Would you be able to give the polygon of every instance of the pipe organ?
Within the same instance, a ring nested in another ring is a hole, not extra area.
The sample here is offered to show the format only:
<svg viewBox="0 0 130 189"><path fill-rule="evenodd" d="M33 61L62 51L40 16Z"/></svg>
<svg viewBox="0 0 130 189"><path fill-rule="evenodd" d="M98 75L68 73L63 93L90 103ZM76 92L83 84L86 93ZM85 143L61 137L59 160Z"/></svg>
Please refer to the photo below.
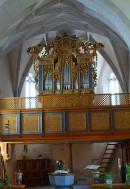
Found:
<svg viewBox="0 0 130 189"><path fill-rule="evenodd" d="M74 35L66 34L62 36L57 36L51 43L46 45L44 44L39 44L35 46L27 48L27 52L34 54L33 59L34 57L34 65L35 75L36 87L39 92L39 95L56 94L62 94L93 93L97 82L97 72L96 74L97 68L97 50L103 49L104 45L102 43L98 43L84 42L79 38Z"/></svg>

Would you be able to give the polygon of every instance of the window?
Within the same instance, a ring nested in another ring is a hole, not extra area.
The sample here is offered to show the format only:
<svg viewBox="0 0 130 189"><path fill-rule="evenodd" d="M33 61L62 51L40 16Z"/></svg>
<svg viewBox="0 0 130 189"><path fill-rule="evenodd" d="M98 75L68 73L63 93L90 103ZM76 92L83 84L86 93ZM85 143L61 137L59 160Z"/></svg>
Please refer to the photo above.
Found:
<svg viewBox="0 0 130 189"><path fill-rule="evenodd" d="M109 93L114 94L115 93L119 93L119 84L117 79L114 73L112 73L110 74L109 83Z"/></svg>
<svg viewBox="0 0 130 189"><path fill-rule="evenodd" d="M114 73L111 73L109 79L109 94L110 92L112 94L111 99L112 105L118 105L120 102L119 95L115 94L115 93L119 93L119 83Z"/></svg>
<svg viewBox="0 0 130 189"><path fill-rule="evenodd" d="M35 97L36 95L35 85L35 81L32 73L29 73L26 78L25 91L25 96L28 97Z"/></svg>
<svg viewBox="0 0 130 189"><path fill-rule="evenodd" d="M36 97L37 95L37 93L35 87L35 82L34 77L32 73L29 73L26 78L25 85L25 97ZM35 98L26 98L26 108L35 108L36 107L35 102L36 104Z"/></svg>

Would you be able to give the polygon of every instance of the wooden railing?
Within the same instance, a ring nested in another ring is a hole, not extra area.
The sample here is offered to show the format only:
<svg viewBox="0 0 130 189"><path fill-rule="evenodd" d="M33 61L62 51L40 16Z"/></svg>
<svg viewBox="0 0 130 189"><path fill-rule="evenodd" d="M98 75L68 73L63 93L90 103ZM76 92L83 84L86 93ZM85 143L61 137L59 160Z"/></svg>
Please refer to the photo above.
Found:
<svg viewBox="0 0 130 189"><path fill-rule="evenodd" d="M121 106L130 105L130 93L119 93L117 94L76 94L56 95L50 95L34 97L25 97L5 98L0 98L0 110L4 110L31 109L43 109L68 108L80 108L95 107L114 106Z"/></svg>

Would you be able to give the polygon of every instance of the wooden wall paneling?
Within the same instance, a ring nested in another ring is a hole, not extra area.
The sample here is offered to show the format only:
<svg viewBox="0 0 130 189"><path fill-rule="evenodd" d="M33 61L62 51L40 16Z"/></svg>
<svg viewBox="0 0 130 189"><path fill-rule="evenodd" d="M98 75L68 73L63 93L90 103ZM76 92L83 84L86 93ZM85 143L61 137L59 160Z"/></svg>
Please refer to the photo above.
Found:
<svg viewBox="0 0 130 189"><path fill-rule="evenodd" d="M43 140L43 136L45 140L62 140L60 139L69 140L77 140L81 139L86 140L95 140L114 139L112 140L119 139L129 139L130 133L130 107L121 107L123 108L115 107L111 108L107 107L107 109L98 108L92 109L82 109L78 110L74 109L58 110L55 109L55 111L51 110L44 111L40 109L34 110L25 110L21 112L17 110L17 111L0 112L0 132L1 138L4 142L13 141L17 141L36 140ZM10 133L5 130L5 126L8 122L8 119L10 124ZM10 134L11 137L6 136Z"/></svg>
<svg viewBox="0 0 130 189"><path fill-rule="evenodd" d="M42 113L22 113L21 117L22 129L22 134L41 134L42 132L42 127L41 123L42 117Z"/></svg>
<svg viewBox="0 0 130 189"><path fill-rule="evenodd" d="M62 112L53 112L55 113L49 112L45 112L43 116L44 132L47 133L61 133L65 131L64 126L64 122L65 116L64 118L65 114Z"/></svg>
<svg viewBox="0 0 130 189"><path fill-rule="evenodd" d="M12 134L10 135L14 134L18 134L19 133L19 129L18 125L19 121L19 114L0 114L0 134L5 134L3 135ZM5 126L7 124L9 123L9 131L6 131Z"/></svg>
<svg viewBox="0 0 130 189"><path fill-rule="evenodd" d="M86 122L87 118L86 111L76 111L74 112L68 112L67 115L68 131L69 132L75 132L80 131L82 132L87 131L87 127Z"/></svg>
<svg viewBox="0 0 130 189"><path fill-rule="evenodd" d="M123 131L128 130L130 129L130 109L126 110L114 110L114 129L117 130L125 130Z"/></svg>
<svg viewBox="0 0 130 189"><path fill-rule="evenodd" d="M104 132L108 131L108 133L111 129L110 113L109 111L103 110L97 111L99 110L94 110L90 111L90 118L89 116L90 122L90 131L94 132L101 131L99 132Z"/></svg>

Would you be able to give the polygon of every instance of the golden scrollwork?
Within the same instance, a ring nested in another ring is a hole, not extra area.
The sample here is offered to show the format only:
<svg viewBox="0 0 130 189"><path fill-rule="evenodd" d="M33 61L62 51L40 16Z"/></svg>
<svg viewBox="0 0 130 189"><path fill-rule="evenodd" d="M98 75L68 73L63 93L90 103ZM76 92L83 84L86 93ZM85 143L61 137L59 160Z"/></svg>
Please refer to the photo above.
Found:
<svg viewBox="0 0 130 189"><path fill-rule="evenodd" d="M87 76L88 74L88 63L84 60L80 66L81 73L85 72Z"/></svg>
<svg viewBox="0 0 130 189"><path fill-rule="evenodd" d="M59 72L55 72L54 75L54 79L55 81L59 81L60 83L60 73Z"/></svg>
<svg viewBox="0 0 130 189"><path fill-rule="evenodd" d="M78 71L77 73L76 71L72 73L73 82L74 80L75 82L78 78Z"/></svg>
<svg viewBox="0 0 130 189"><path fill-rule="evenodd" d="M93 79L93 86L96 87L97 83L97 69L95 65L93 65L92 73Z"/></svg>
<svg viewBox="0 0 130 189"><path fill-rule="evenodd" d="M49 65L44 65L43 68L43 79L45 79L48 73L49 74L51 78L52 76L52 66L51 65L47 66Z"/></svg>
<svg viewBox="0 0 130 189"><path fill-rule="evenodd" d="M34 75L35 83L36 83L35 87L38 92L39 88L39 65L38 64L34 64L34 68L35 74Z"/></svg>

